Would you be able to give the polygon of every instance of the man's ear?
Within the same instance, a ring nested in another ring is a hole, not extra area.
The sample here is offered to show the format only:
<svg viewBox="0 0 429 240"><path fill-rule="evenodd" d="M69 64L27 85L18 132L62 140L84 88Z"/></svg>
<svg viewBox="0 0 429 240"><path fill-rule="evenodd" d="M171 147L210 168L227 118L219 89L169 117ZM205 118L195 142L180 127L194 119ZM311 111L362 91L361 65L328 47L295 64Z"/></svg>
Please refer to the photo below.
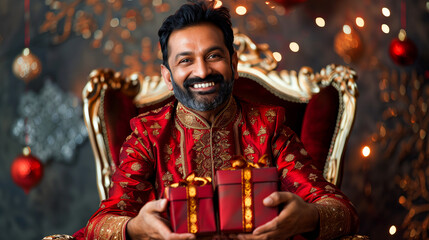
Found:
<svg viewBox="0 0 429 240"><path fill-rule="evenodd" d="M238 62L238 58L237 53L235 50L234 52L231 59L231 64L234 71L234 78L235 80L239 78L238 69L237 71Z"/></svg>
<svg viewBox="0 0 429 240"><path fill-rule="evenodd" d="M170 91L174 90L173 89L171 73L169 69L165 65L161 64L161 73L165 83L166 83L167 86Z"/></svg>

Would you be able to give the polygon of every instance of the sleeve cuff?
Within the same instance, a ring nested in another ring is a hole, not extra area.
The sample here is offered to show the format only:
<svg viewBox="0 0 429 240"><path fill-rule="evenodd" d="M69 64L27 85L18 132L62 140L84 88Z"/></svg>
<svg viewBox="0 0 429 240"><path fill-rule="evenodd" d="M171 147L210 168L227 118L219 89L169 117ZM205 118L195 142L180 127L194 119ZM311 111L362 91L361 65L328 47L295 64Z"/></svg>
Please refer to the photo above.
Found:
<svg viewBox="0 0 429 240"><path fill-rule="evenodd" d="M319 212L320 220L319 234L318 239L324 240L327 239L333 239L350 233L352 221L350 212L348 208L344 204L339 201L335 199L330 198L326 198L315 203L315 205Z"/></svg>

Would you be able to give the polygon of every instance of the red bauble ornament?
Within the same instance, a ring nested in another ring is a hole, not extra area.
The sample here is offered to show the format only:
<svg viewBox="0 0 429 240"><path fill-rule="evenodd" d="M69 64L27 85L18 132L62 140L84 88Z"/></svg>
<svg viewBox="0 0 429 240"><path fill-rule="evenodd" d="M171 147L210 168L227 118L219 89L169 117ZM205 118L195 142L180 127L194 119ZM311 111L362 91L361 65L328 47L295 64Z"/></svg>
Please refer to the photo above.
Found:
<svg viewBox="0 0 429 240"><path fill-rule="evenodd" d="M417 58L418 53L416 45L409 39L407 38L401 40L398 38L396 38L391 41L389 49L389 54L392 59L396 64L404 66L409 65L414 63Z"/></svg>
<svg viewBox="0 0 429 240"><path fill-rule="evenodd" d="M280 4L286 8L289 8L297 4L302 3L307 1L305 0L273 0L273 1L278 3L279 4Z"/></svg>
<svg viewBox="0 0 429 240"><path fill-rule="evenodd" d="M26 194L36 185L39 183L43 175L43 166L41 162L35 157L31 154L30 148L26 147L23 152L24 153L13 160L11 167L11 175L14 182L24 190Z"/></svg>

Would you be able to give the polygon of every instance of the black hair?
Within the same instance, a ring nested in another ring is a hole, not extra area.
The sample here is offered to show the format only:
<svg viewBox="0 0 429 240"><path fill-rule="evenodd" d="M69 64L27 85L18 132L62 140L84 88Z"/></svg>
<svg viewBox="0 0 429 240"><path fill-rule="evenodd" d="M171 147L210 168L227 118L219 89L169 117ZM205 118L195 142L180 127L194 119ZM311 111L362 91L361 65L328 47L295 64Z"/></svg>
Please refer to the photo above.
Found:
<svg viewBox="0 0 429 240"><path fill-rule="evenodd" d="M168 41L170 36L173 31L182 29L191 26L203 23L209 23L215 25L223 32L225 44L232 58L234 52L234 48L233 44L234 38L229 10L225 7L214 8L214 1L207 2L205 1L193 1L183 5L177 10L175 14L169 16L163 23L158 32L159 40L161 48L163 60L163 65L169 68L168 61Z"/></svg>

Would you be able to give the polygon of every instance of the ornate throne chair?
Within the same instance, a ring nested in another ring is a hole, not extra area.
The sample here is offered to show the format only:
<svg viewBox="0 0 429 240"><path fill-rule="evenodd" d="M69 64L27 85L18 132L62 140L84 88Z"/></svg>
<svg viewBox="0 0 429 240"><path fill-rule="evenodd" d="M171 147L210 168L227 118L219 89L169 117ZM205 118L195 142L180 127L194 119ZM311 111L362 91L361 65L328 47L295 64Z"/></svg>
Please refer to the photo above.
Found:
<svg viewBox="0 0 429 240"><path fill-rule="evenodd" d="M233 94L238 97L257 103L279 105L285 108L287 125L298 134L309 154L315 160L314 165L323 171L325 179L339 187L341 183L343 158L345 147L353 125L356 109L357 87L355 82L357 73L345 66L329 65L316 74L310 67L302 67L299 72L282 70L276 71L277 62L266 44L258 45L252 42L250 38L243 34L235 34L235 43L239 59L238 70L240 78L236 81ZM96 169L96 177L100 200L106 199L111 185L111 176L119 161L119 151L125 139L131 132L129 121L140 113L155 109L171 101L174 96L167 88L160 76L148 76L138 73L127 76L109 69L97 69L90 73L88 82L83 90L84 112L84 118L88 131L95 159ZM43 239L73 239L67 235L52 235ZM341 239L366 239L361 236L350 236Z"/></svg>
<svg viewBox="0 0 429 240"><path fill-rule="evenodd" d="M329 65L318 73L314 73L310 67L302 67L298 73L294 71L276 71L277 63L266 44L256 45L245 34L235 34L235 42L239 59L238 68L240 78L235 82L234 95L258 103L271 104L283 106L286 111L286 122L300 137L303 143L315 162L315 166L324 172L324 177L330 182L340 186L344 150L354 121L356 106L357 88L355 83L356 75L354 71L344 66ZM140 113L157 108L170 101L174 96L167 88L160 76L145 76L141 74L133 74L127 77L108 69L93 70L89 77L89 81L83 90L84 110L84 117L95 158L98 189L101 201L108 196L108 190L111 184L111 175L118 162L119 151L124 140L130 133L129 120Z"/></svg>

